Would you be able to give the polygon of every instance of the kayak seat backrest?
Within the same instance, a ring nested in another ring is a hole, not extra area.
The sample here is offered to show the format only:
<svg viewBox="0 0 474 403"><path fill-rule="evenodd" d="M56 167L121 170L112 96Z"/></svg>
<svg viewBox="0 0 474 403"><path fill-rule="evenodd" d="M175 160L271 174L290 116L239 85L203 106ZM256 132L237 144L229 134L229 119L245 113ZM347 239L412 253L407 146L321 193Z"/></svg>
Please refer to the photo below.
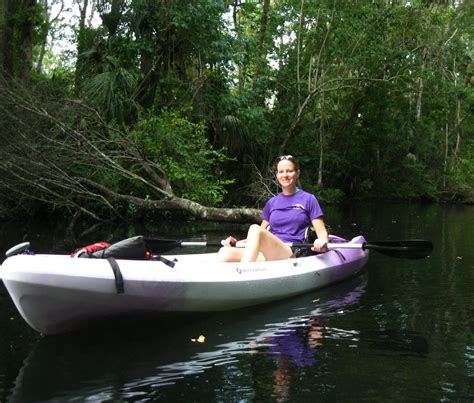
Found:
<svg viewBox="0 0 474 403"><path fill-rule="evenodd" d="M110 258L132 260L145 260L147 257L147 252L145 242L143 236L140 235L123 240L91 252L84 252L77 254L77 257L82 258L94 258L105 259ZM78 252L84 251L84 248Z"/></svg>
<svg viewBox="0 0 474 403"><path fill-rule="evenodd" d="M313 242L317 239L317 235L313 227L311 226L306 227L304 243L315 243Z"/></svg>
<svg viewBox="0 0 474 403"><path fill-rule="evenodd" d="M313 251L310 248L306 247L302 248L293 248L293 253L292 257L294 258L310 256L318 253ZM312 244L317 238L317 236L312 226L308 226L305 231L305 237L303 243L308 244Z"/></svg>

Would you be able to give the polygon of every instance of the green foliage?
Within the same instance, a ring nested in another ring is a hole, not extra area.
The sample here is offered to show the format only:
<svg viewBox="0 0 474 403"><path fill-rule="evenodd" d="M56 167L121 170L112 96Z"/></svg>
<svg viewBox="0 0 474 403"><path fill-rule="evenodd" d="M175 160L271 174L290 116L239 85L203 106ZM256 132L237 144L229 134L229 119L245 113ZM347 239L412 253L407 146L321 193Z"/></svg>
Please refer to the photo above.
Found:
<svg viewBox="0 0 474 403"><path fill-rule="evenodd" d="M385 192L393 198L418 200L422 199L429 200L433 200L437 198L437 183L431 176L425 166L412 158L405 158L399 169L390 176L390 181L386 187L389 190Z"/></svg>
<svg viewBox="0 0 474 403"><path fill-rule="evenodd" d="M470 203L474 203L474 189L472 185L474 182L474 143L471 139L466 148L467 148L466 157L462 159L458 159L450 164L450 168L447 173L446 182L446 197L448 200L463 201Z"/></svg>
<svg viewBox="0 0 474 403"><path fill-rule="evenodd" d="M468 200L472 198L474 154L471 135L474 131L473 4L469 2L384 2L351 2L283 0L272 1L266 16L262 1L227 2L220 0L189 0L161 2L135 0L124 2L101 1L97 5L104 23L98 27L85 26L80 32L75 72L64 67L51 74L34 77L33 89L48 94L75 95L81 102L94 107L107 122L129 128L128 146L137 150L166 174L177 194L206 204L241 203L243 192L235 192L232 198L226 197L227 178L235 178L233 189L250 189L248 166L265 173L278 152L296 155L302 164L304 184L326 202L336 202L344 196L355 199L379 198ZM155 198L147 186L99 169L91 172L81 167L80 175L95 175L118 193ZM39 12L34 21L38 36L44 37L47 28L44 12ZM70 113L63 121L80 125L84 117ZM143 166L126 167L142 174ZM109 152L119 155L123 150L113 147ZM9 126L12 136L22 131ZM24 8L18 7L18 13L27 16ZM226 164L226 155L235 159ZM321 177L321 187L315 187Z"/></svg>
<svg viewBox="0 0 474 403"><path fill-rule="evenodd" d="M211 147L204 134L204 124L195 124L184 118L178 112L168 111L158 116L154 115L141 119L130 133L130 139L135 143L135 147L148 159L156 163L166 172L177 195L206 205L213 206L221 204L226 191L225 187L233 181L224 179L221 164L227 160L222 150L216 150Z"/></svg>
<svg viewBox="0 0 474 403"><path fill-rule="evenodd" d="M97 74L84 83L83 90L88 97L92 104L102 111L108 120L114 120L120 122L127 122L130 116L133 116L136 112L137 106L133 99L133 96L137 86L139 76L138 72L121 67L116 59L109 57L107 58L111 68L107 68L102 72Z"/></svg>
<svg viewBox="0 0 474 403"><path fill-rule="evenodd" d="M315 191L314 194L316 194L319 201L322 205L332 204L336 204L341 202L346 198L345 194L341 189L329 188L327 189L320 189L319 191Z"/></svg>

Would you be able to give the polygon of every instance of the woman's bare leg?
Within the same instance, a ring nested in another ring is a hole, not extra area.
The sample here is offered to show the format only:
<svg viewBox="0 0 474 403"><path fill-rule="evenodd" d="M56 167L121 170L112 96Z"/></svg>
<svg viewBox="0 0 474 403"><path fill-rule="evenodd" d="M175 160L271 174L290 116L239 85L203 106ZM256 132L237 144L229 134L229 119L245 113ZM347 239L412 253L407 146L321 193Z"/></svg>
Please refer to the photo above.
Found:
<svg viewBox="0 0 474 403"><path fill-rule="evenodd" d="M260 252L262 253L266 260L272 260L287 259L292 255L292 251L290 247L282 242L281 240L259 225L254 224L249 228L245 250L241 259L242 262L251 262L256 261Z"/></svg>
<svg viewBox="0 0 474 403"><path fill-rule="evenodd" d="M234 247L226 246L219 249L217 256L217 260L221 262L240 262L244 253L245 249L241 248ZM262 253L258 253L257 261L265 261L265 257Z"/></svg>
<svg viewBox="0 0 474 403"><path fill-rule="evenodd" d="M240 262L244 252L244 248L239 248L228 246L223 246L218 252L217 257L218 261L225 262Z"/></svg>

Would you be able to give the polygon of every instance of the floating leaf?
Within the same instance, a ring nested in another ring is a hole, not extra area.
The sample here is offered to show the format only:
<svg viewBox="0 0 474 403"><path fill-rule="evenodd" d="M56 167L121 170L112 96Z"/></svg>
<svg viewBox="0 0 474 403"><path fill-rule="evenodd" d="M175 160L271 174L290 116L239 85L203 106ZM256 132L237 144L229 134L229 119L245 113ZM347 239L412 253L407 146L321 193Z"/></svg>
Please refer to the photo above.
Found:
<svg viewBox="0 0 474 403"><path fill-rule="evenodd" d="M204 343L205 341L205 336L201 335L196 339L191 339L192 342L197 343Z"/></svg>

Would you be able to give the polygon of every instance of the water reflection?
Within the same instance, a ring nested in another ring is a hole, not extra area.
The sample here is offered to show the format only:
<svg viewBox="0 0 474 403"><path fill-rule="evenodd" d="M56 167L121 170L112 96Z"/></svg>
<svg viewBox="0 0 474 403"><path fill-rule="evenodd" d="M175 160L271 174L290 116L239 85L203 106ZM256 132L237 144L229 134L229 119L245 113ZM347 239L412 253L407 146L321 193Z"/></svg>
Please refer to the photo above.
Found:
<svg viewBox="0 0 474 403"><path fill-rule="evenodd" d="M416 332L407 330L398 330L390 329L388 330L378 331L370 330L361 332L361 340L364 346L380 355L391 355L395 354L399 357L403 356L410 357L426 357L429 352L429 345L427 339Z"/></svg>
<svg viewBox="0 0 474 403"><path fill-rule="evenodd" d="M127 327L118 328L99 335L87 333L52 337L40 339L27 358L18 375L8 401L13 402L63 400L75 399L101 401L115 399L137 399L144 396L150 397L151 391L174 384L187 377L196 375L220 366L231 366L245 356L259 354L276 361L273 377L275 394L283 398L292 381L292 368L317 365L319 348L324 344L325 334L330 333L332 337L352 338L356 336L352 332L329 328L325 322L332 316L349 312L356 307L365 290L367 278L363 275L333 287L286 301L265 306L238 311L231 314L212 314L205 317L188 319L185 323L177 320L150 324L127 323ZM202 334L207 338L204 344L194 343L190 340Z"/></svg>

